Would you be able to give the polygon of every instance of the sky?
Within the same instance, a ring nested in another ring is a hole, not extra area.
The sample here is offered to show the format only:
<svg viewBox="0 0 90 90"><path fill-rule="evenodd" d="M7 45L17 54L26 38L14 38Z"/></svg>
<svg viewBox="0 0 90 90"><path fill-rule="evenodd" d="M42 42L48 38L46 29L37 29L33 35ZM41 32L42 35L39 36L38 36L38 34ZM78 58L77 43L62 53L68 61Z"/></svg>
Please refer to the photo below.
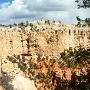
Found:
<svg viewBox="0 0 90 90"><path fill-rule="evenodd" d="M0 3L6 2L10 1L8 2L12 2L12 0L0 0Z"/></svg>
<svg viewBox="0 0 90 90"><path fill-rule="evenodd" d="M10 24L23 22L27 21L32 22L32 21L41 20L43 17L46 20L50 20L61 21L62 23L71 24L75 24L77 23L76 16L80 16L80 18L85 19L83 18L90 17L90 9L78 9L77 7L77 3L75 3L75 0L0 0L0 24L8 25Z"/></svg>

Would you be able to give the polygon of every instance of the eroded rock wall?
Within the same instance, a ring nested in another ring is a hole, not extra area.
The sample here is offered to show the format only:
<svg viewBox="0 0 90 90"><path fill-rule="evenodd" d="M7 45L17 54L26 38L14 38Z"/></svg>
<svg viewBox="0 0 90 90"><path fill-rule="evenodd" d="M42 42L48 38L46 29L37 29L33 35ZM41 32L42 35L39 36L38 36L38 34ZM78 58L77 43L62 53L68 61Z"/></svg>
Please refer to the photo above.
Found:
<svg viewBox="0 0 90 90"><path fill-rule="evenodd" d="M33 55L40 54L52 56L52 55L56 56L60 54L60 52L63 52L65 48L66 49L69 49L71 47L74 49L75 48L81 45L81 46L86 47L84 48L90 47L90 38L89 40L90 34L90 30L89 28L85 28L81 27L83 28L75 27L77 28L73 27L74 28L70 27L53 26L54 28L48 28L43 31L40 31L36 32L38 31L30 32L28 35L27 32L25 34L21 32L15 31L10 31L9 29L4 33L5 32L0 32L0 57L5 58L9 55L17 54L30 53ZM55 29L55 27L58 27L58 30L57 28Z"/></svg>

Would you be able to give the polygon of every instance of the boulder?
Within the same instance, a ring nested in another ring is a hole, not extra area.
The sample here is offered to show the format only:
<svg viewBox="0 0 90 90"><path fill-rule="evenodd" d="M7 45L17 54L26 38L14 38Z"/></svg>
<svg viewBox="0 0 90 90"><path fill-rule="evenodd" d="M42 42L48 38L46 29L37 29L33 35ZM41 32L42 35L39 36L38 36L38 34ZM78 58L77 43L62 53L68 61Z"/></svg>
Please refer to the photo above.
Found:
<svg viewBox="0 0 90 90"><path fill-rule="evenodd" d="M34 81L29 79L29 78L26 78L24 76L19 73L15 75L15 77L10 77L10 76L4 75L2 76L2 79L1 79L1 86L0 86L0 90L5 90L6 89L6 90L37 90L36 86L35 86ZM3 88L3 87L5 87ZM6 88L4 89L4 88Z"/></svg>
<svg viewBox="0 0 90 90"><path fill-rule="evenodd" d="M29 80L29 79L24 77L19 74L17 75L16 75L14 79L13 78L12 82L9 83L13 86L13 89L15 90L37 90L37 88L36 88L33 80Z"/></svg>

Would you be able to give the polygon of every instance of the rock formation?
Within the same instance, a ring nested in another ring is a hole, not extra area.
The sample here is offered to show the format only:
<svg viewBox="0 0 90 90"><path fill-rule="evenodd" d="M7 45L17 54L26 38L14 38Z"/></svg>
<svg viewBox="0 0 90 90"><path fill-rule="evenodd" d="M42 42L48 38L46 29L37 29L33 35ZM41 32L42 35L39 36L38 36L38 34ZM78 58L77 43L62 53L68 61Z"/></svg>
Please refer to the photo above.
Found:
<svg viewBox="0 0 90 90"><path fill-rule="evenodd" d="M45 21L43 18L42 20L30 23L28 23L28 26L20 26L20 25L9 27L10 26L4 27L0 27L0 57L5 58L6 58L7 55L18 54L29 53L30 51L33 56L37 54L41 54L51 56L56 56L60 54L60 52L62 52L66 49L72 48L72 49L76 48L81 45L81 46L86 47L84 48L90 47L90 28L88 27L81 27L69 25L62 24L61 22L52 22L49 24L50 21L46 22Z"/></svg>
<svg viewBox="0 0 90 90"><path fill-rule="evenodd" d="M7 58L7 56L18 55L22 55L27 56L29 57L25 57L30 60L31 63L35 62L35 63L37 62L38 68L41 72L46 74L48 72L46 66L42 63L38 61L38 63L37 60L37 59L39 55L43 55L43 59L45 55L50 57L49 60L50 60L50 58L55 56L56 57L60 56L60 53L67 49L67 50L72 49L72 50L76 49L80 46L84 47L86 50L89 46L90 48L90 28L86 26L85 27L81 26L69 25L63 24L60 22L50 21L46 21L44 19L36 21L35 22L16 25L17 26L13 25L12 27L6 26L0 26L0 76L2 71L3 71L4 75L6 75L8 74L10 78L7 78L6 76L5 80L9 80L8 79L11 81L8 81L9 85L5 84L6 86L3 87L8 88L7 90L37 90L35 86L33 81L31 81L27 78L24 78L21 73L22 73L19 69L17 65L18 64L13 64L5 58ZM56 71L56 76L60 78L60 77L63 78L63 70L60 69L58 63L55 63L53 67L53 71ZM66 78L69 82L71 79L71 71L68 69L66 73ZM51 65L50 61L47 60L46 63L48 66L52 66ZM4 88L0 86L0 90L4 90ZM43 90L42 86L39 90ZM12 88L14 89L9 89ZM13 75L15 76L12 76Z"/></svg>

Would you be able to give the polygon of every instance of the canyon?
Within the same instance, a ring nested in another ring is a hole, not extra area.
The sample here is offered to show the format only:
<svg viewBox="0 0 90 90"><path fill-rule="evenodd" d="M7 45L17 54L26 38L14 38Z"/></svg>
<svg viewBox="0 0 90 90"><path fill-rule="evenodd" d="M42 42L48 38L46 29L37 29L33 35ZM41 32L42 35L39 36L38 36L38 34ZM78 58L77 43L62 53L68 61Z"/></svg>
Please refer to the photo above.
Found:
<svg viewBox="0 0 90 90"><path fill-rule="evenodd" d="M12 84L11 81L9 81L14 87L15 88L19 87L18 88L17 90L21 90L23 86L21 84L20 86L16 85L17 82L24 84L24 82L27 82L27 86L29 84L32 86L22 89L25 90L30 90L30 88L34 88L31 90L36 90L36 88L33 81L26 78L24 72L21 72L20 69L16 63L14 63L10 62L7 58L8 56L11 57L16 58L13 56L18 55L20 55L19 59L22 60L22 58L24 55L27 60L28 58L28 61L27 66L29 62L30 59L30 63L33 65L36 64L39 68L35 71L37 72L41 71L42 73L46 73L47 69L45 65L45 63L49 66L51 62L52 65L53 66L48 68L52 68L54 69L49 69L54 72L57 71L57 74L60 70L61 73L63 70L61 70L57 62L61 62L62 61L58 61L60 57L60 53L70 50L75 51L73 50L78 50L78 48L83 47L86 51L89 47L90 49L90 27L88 26L70 24L63 24L62 22L58 21L51 21L49 20L47 21L43 19L36 21L17 24L6 26L0 26L0 76L3 72L4 73L7 75L8 73L11 78L14 74L14 79L10 78L12 79ZM53 58L56 58L56 62L54 66L53 60ZM21 82L18 77L22 78L23 81ZM46 56L48 56L48 60L46 60ZM42 58L37 58L40 56L42 56ZM10 89L12 90L16 90L16 89ZM8 85L5 85L9 88L11 88L7 86ZM43 61L43 57L45 61ZM5 75L4 79L6 77ZM51 60L53 61L48 61ZM19 72L18 74L16 73ZM22 73L23 75L20 74ZM38 65L39 63L39 67ZM58 76L58 74L56 75ZM3 88L2 90L4 90ZM9 90L8 88L7 90ZM18 58L17 59L18 61ZM40 60L42 61L39 61ZM73 72L73 69L72 70ZM57 80L57 77L56 78ZM38 85L37 86L38 88Z"/></svg>

